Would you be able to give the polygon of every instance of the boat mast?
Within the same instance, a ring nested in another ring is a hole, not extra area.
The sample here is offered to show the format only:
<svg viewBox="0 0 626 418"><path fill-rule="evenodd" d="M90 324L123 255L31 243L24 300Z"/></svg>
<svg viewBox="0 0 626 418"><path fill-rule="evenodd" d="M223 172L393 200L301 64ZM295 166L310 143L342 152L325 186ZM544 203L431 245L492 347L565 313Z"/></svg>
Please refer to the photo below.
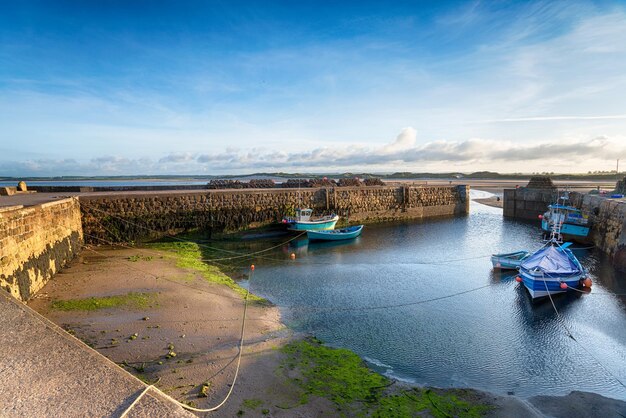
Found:
<svg viewBox="0 0 626 418"><path fill-rule="evenodd" d="M567 215L567 210L563 209L569 199L569 194L566 186L566 190L561 194L557 194L557 204L555 210L551 227L549 242L559 244L563 244L563 238L561 233L561 229ZM559 206L559 200L562 200L562 204Z"/></svg>
<svg viewBox="0 0 626 418"><path fill-rule="evenodd" d="M561 232L561 227L562 223L560 221L558 222L554 221L552 224L549 242L558 244L562 244L563 242L563 238ZM558 213L558 208L557 211Z"/></svg>

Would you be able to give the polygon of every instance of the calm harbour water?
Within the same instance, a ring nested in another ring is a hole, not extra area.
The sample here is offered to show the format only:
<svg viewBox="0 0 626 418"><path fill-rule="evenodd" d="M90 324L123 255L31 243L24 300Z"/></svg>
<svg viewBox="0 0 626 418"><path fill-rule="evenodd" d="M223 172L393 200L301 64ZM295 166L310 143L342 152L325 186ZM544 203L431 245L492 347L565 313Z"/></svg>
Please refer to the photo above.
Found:
<svg viewBox="0 0 626 418"><path fill-rule="evenodd" d="M374 369L389 376L414 383L442 387L473 387L501 394L512 393L524 397L536 395L562 395L574 390L590 391L618 399L626 399L626 391L602 366L626 383L626 298L615 293L626 294L626 277L614 271L606 259L594 250L574 250L595 283L590 295L575 294L555 297L555 303L569 329L591 355L569 338L549 302L533 305L525 289L507 272L500 274L492 271L489 254L523 249L534 250L542 245L538 224L504 220L501 210L472 202L471 214L465 217L416 223L367 226L360 238L345 244L313 243L298 239L255 261L257 268L250 286L253 292L269 299L281 307L287 324L297 330L312 333L329 345L351 349L367 360ZM420 304L416 302L482 287L486 287L453 297ZM245 245L251 250L269 246L266 240ZM297 254L296 260L287 259L291 251Z"/></svg>

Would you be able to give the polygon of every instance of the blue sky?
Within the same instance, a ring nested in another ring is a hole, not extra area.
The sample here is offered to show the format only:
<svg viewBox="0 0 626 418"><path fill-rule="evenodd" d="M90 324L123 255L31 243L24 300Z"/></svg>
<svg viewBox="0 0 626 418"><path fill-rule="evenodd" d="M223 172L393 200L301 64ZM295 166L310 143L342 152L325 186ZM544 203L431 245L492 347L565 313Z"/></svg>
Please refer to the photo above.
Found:
<svg viewBox="0 0 626 418"><path fill-rule="evenodd" d="M614 169L616 157L626 158L626 5L622 2L499 2L292 2L21 1L0 3L0 175L216 174L267 171L438 171L573 172Z"/></svg>

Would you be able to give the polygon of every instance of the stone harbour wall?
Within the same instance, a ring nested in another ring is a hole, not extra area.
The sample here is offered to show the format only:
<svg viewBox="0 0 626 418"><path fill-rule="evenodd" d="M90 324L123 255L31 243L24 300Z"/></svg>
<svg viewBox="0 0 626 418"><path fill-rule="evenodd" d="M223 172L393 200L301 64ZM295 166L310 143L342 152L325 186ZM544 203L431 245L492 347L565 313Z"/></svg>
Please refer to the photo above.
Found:
<svg viewBox="0 0 626 418"><path fill-rule="evenodd" d="M25 208L20 206L4 208L0 208L0 286L16 298L25 301L34 295L50 278L70 261L81 248L83 240L80 209L77 198L70 198Z"/></svg>
<svg viewBox="0 0 626 418"><path fill-rule="evenodd" d="M516 189L505 189L503 195L503 216L512 218L534 220L538 219L538 215L545 213L549 205L556 202L557 196L556 191L545 189L534 189L518 188Z"/></svg>
<svg viewBox="0 0 626 418"><path fill-rule="evenodd" d="M593 224L591 235L594 245L610 256L615 266L622 271L626 271L626 200L622 199L612 199L597 195L584 194L584 195L575 193L572 197L572 203L577 207L590 214Z"/></svg>
<svg viewBox="0 0 626 418"><path fill-rule="evenodd" d="M236 231L280 222L285 215L292 215L297 207L311 207L316 215L335 213L354 222L377 222L389 220L449 216L469 213L469 192L467 186L431 187L385 186L359 187L284 189L212 190L160 193L139 193L88 195L80 196L85 241L94 243L139 241L197 228L218 232Z"/></svg>

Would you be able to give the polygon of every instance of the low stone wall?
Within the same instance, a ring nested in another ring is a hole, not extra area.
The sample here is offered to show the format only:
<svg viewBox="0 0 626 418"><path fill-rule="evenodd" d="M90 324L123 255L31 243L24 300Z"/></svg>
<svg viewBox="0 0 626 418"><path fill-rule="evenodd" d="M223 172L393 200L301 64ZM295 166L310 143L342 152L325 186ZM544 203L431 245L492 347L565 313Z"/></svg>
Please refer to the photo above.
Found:
<svg viewBox="0 0 626 418"><path fill-rule="evenodd" d="M209 190L172 193L138 193L90 195L80 196L85 241L94 243L144 240L161 236L165 233L174 233L196 228L214 231L235 231L280 222L283 216L292 214L297 207L309 207L315 210L315 214L336 213L353 221L366 222L454 215L467 213L469 209L468 186L431 187L387 186L287 189Z"/></svg>
<svg viewBox="0 0 626 418"><path fill-rule="evenodd" d="M539 215L547 211L548 205L556 201L557 195L555 191L543 189L536 189L518 188L516 189L505 189L503 195L503 215L506 217L521 219L536 220Z"/></svg>
<svg viewBox="0 0 626 418"><path fill-rule="evenodd" d="M11 207L0 210L0 286L15 297L24 301L33 296L55 273L69 262L79 250L83 241L80 209L77 198L71 198L30 207Z"/></svg>

